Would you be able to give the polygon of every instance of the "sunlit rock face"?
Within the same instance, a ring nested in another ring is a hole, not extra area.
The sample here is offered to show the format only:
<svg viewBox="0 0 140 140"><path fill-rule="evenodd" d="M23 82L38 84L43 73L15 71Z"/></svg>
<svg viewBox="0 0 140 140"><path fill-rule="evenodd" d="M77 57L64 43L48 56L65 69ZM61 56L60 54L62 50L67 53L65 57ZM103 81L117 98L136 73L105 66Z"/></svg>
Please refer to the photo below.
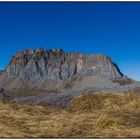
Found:
<svg viewBox="0 0 140 140"><path fill-rule="evenodd" d="M90 55L72 52L69 53L65 52L61 49L54 49L45 51L44 49L40 48L36 50L28 49L24 51L18 52L13 56L6 70L7 72L9 77L19 76L22 80L24 80L35 81L33 82L43 81L48 79L52 79L58 81L64 80L72 77L77 75L78 76L100 76L106 78L119 78L123 77L123 75L120 71L116 64L115 64L106 56L102 54L96 55Z"/></svg>

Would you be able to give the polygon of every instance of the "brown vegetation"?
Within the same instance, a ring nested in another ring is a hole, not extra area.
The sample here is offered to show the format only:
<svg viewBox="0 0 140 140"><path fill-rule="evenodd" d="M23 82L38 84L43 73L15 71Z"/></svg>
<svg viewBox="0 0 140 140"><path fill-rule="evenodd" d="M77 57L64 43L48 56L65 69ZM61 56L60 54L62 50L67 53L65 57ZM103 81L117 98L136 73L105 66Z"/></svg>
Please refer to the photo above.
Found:
<svg viewBox="0 0 140 140"><path fill-rule="evenodd" d="M128 78L126 79L113 79L114 84L115 83L118 83L120 85L126 85L134 83Z"/></svg>
<svg viewBox="0 0 140 140"><path fill-rule="evenodd" d="M67 138L72 137L82 138L95 137L111 138L128 137L140 137L140 96L132 94L109 94L111 93L104 94L90 94L77 97L73 100L71 102L67 108L63 109L58 108L50 106L36 106L21 104L1 102L0 105L0 137L27 137L25 138L34 137L40 137L44 138L53 137L63 137Z"/></svg>

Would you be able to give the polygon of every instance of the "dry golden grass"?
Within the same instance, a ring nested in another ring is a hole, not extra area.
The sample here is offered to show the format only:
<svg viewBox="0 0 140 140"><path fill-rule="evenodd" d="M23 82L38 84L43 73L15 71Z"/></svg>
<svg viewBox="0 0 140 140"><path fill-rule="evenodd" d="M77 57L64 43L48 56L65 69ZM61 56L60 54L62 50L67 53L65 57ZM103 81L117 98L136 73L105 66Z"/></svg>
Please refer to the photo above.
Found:
<svg viewBox="0 0 140 140"><path fill-rule="evenodd" d="M80 96L76 98L71 102L67 108L62 109L54 107L48 106L35 106L22 104L10 103L6 103L0 102L0 137L8 137L12 138L19 137L24 137L28 138L35 137L48 138L55 137L68 138L72 137L81 138L99 137L106 138L134 137L140 137L140 96L132 94L112 94L106 93L108 94L91 94Z"/></svg>

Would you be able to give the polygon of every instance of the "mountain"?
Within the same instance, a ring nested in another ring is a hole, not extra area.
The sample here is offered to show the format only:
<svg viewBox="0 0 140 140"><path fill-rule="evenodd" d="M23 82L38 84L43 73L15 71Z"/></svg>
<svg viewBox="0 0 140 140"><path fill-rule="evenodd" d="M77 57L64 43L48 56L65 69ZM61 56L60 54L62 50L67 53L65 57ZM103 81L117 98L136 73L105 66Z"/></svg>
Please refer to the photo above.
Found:
<svg viewBox="0 0 140 140"><path fill-rule="evenodd" d="M116 64L115 64L106 56L102 54L96 55L89 55L78 53L67 53L60 49L56 49L45 51L44 49L40 48L36 50L34 50L30 49L16 53L11 60L9 66L8 64L7 70L8 76L17 76L26 81L27 80L35 82L42 81L49 79L56 80L56 81L65 80L69 78L71 78L76 75L81 77L98 75L102 77L113 78L122 78L123 76Z"/></svg>
<svg viewBox="0 0 140 140"><path fill-rule="evenodd" d="M45 51L42 47L35 50L29 49L22 51L18 52L13 56L8 65L4 71L0 76L0 85L1 91L0 97L12 100L16 102L25 102L35 104L52 104L60 106L65 106L75 97L79 95L84 94L91 92L128 92L140 87L140 83L133 80L123 75L116 64L108 57L102 54L94 55L85 54L74 52L65 52L61 49L53 49Z"/></svg>

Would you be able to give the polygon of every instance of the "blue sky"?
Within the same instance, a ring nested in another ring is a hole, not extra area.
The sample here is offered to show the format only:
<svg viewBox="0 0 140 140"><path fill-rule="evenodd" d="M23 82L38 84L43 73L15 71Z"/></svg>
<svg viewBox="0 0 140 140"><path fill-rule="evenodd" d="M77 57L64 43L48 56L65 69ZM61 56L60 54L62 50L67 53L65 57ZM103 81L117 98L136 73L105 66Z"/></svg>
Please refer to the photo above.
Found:
<svg viewBox="0 0 140 140"><path fill-rule="evenodd" d="M65 51L80 52L92 54L96 54L103 53L108 56L118 65L120 69L124 74L137 80L140 80L140 3L117 2L105 2L107 3L99 2L89 2L85 3L75 2L58 2L60 3L53 2L39 3L23 2L4 3L0 2L0 69L4 68L8 63L10 58L14 55L16 51L23 50L29 48L37 48L41 46L46 49L57 48L61 48L65 50Z"/></svg>

